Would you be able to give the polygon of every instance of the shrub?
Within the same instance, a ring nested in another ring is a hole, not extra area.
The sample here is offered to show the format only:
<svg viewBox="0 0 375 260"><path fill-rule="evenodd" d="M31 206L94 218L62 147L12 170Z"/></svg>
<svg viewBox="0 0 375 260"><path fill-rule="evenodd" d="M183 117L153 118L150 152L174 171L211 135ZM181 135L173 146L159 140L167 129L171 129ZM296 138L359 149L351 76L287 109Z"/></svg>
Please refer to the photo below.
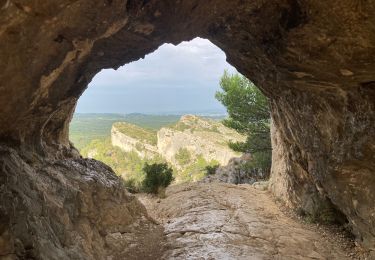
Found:
<svg viewBox="0 0 375 260"><path fill-rule="evenodd" d="M173 180L173 169L168 166L168 164L164 163L155 163L151 164L145 163L143 170L145 174L145 178L142 183L142 187L144 192L156 194L162 189L167 187Z"/></svg>
<svg viewBox="0 0 375 260"><path fill-rule="evenodd" d="M217 172L216 171L219 166L219 165L209 165L205 167L206 173L206 175L213 175Z"/></svg>

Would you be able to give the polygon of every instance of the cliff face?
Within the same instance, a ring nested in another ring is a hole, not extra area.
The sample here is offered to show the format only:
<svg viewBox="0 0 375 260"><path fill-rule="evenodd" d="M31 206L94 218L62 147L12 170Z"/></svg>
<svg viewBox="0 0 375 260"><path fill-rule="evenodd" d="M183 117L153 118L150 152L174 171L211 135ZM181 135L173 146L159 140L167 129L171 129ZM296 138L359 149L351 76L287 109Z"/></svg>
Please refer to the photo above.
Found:
<svg viewBox="0 0 375 260"><path fill-rule="evenodd" d="M20 157L18 151L0 145L0 166L2 170L0 177L1 184L0 193L1 206L0 211L0 258L5 259L133 259L147 257L151 253L158 255L163 251L160 245L156 245L155 241L162 242L163 234L162 228L154 224L149 218L142 204L125 190L120 179L113 173L111 169L102 163L94 160L77 158L69 158L50 160L30 154L26 157ZM147 242L152 239L152 243Z"/></svg>
<svg viewBox="0 0 375 260"><path fill-rule="evenodd" d="M223 126L221 123L210 120L205 120L196 116L188 115L181 118L181 119L174 127L164 128L158 131L157 135L158 139L158 152L169 162L178 167L182 166L176 157L183 150L187 151L193 160L201 155L207 162L216 161L222 165L226 165L230 159L239 155L239 154L232 151L228 146L228 141L241 141L245 138L232 130Z"/></svg>
<svg viewBox="0 0 375 260"><path fill-rule="evenodd" d="M265 179L267 179L267 175L259 169L248 169L247 164L252 161L252 156L249 154L244 154L240 157L231 158L227 164L223 166L216 167L214 174L208 175L203 181L207 183L212 182L221 182L235 184L252 184L256 182L263 181L266 183Z"/></svg>
<svg viewBox="0 0 375 260"><path fill-rule="evenodd" d="M194 162L201 155L207 162L216 161L222 165L226 165L230 159L240 155L231 150L228 146L228 141L243 141L244 137L240 135L236 132L213 120L200 118L201 117L190 115L184 115L175 126L161 128L157 133L126 123L117 123L113 125L111 132L111 141L113 146L116 146L127 152L135 151L141 158L146 158L150 159L158 155L179 169ZM182 164L178 158L182 151L186 153L186 164ZM152 135L156 138L155 140Z"/></svg>
<svg viewBox="0 0 375 260"><path fill-rule="evenodd" d="M78 0L44 1L31 0L26 2L2 1L0 5L0 141L6 149L14 149L14 156L0 155L4 165L29 154L30 162L37 157L54 160L74 156L74 150L68 139L68 124L78 99L96 73L105 68L115 68L140 58L166 42L178 43L198 36L209 39L227 53L227 60L263 90L271 101L276 137L273 142L278 146L274 159L273 175L279 179L273 186L273 191L295 207L310 200L314 204L327 200L346 215L359 241L368 248L375 249L375 196L372 191L375 186L375 130L375 6L373 1L336 0L328 1L304 0L283 0L263 1L259 0L157 1ZM2 230L9 230L15 220L21 225L26 225L28 218L17 218L5 200L1 200L1 217L10 216ZM24 206L31 210L32 206L42 208L47 203L41 199ZM5 236L21 237L20 232L1 233L1 240L10 241ZM23 166L12 170L8 176L22 176ZM22 193L27 187L15 181L12 188ZM89 181L81 179L88 192L95 188ZM1 179L1 187L12 187L7 179ZM79 211L84 209L84 205L73 205L72 209ZM72 229L61 226L62 232L73 233ZM7 252L15 252L15 241ZM70 181L80 174L75 172L73 176L67 175ZM34 171L40 168L34 164L29 164ZM30 179L30 185L37 183L37 179ZM94 228L101 225L97 222L93 222ZM46 216L52 216L52 211L47 211ZM35 253L40 249L30 246ZM74 190L73 186L67 186L67 190ZM51 217L51 223L59 223ZM68 207L61 210L68 213ZM110 189L105 184L102 189ZM1 196L7 193L2 189ZM41 217L33 212L35 218Z"/></svg>
<svg viewBox="0 0 375 260"><path fill-rule="evenodd" d="M112 126L111 133L111 141L112 145L121 148L124 152L129 152L133 151L137 153L140 158L145 159L150 159L154 157L154 156L158 154L158 150L156 145L153 145L152 141L141 139L139 138L143 132L148 131L134 125L123 123L117 123ZM126 128L127 127L136 128L134 138L125 132L121 130L121 126ZM156 134L151 132L151 135Z"/></svg>

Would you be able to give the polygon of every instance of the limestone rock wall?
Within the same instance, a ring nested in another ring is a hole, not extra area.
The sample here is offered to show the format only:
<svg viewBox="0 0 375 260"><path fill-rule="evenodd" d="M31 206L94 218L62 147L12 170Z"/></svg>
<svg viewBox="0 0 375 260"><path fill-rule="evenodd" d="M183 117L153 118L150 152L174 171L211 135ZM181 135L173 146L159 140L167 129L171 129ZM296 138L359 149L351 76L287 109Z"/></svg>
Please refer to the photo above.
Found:
<svg viewBox="0 0 375 260"><path fill-rule="evenodd" d="M226 165L230 159L240 155L229 148L227 143L230 141L243 141L244 137L233 130L226 127L221 123L214 120L199 117L192 115L184 115L174 126L161 128L156 134L157 145L153 145L141 138L142 132L145 129L129 124L125 124L125 126L134 127L138 128L140 137L136 138L136 132L133 137L120 129L115 125L120 125L123 123L117 123L112 126L111 133L111 139L112 145L117 147L126 152L135 152L142 158L151 159L158 155L166 159L166 161L180 169L187 165L180 165L176 157L181 150L187 150L191 156L189 163L193 163L198 156L202 156L207 162L216 161L221 165Z"/></svg>
<svg viewBox="0 0 375 260"><path fill-rule="evenodd" d="M162 228L154 224L149 218L142 204L125 190L120 179L112 171L109 167L98 161L76 157L50 160L30 154L26 157L20 157L18 151L5 146L0 146L1 157L0 162L1 175L0 198L1 203L0 212L0 259L133 259L146 257L151 253L158 255L162 250L160 245L156 245L155 241L162 242L163 236Z"/></svg>
<svg viewBox="0 0 375 260"><path fill-rule="evenodd" d="M137 153L140 158L145 159L150 159L154 157L154 156L158 154L158 150L157 146L152 145L141 141L141 140L133 138L127 135L126 135L120 131L114 126L112 126L111 133L111 142L113 146L117 146L118 147L122 150L126 152L131 152L133 151Z"/></svg>
<svg viewBox="0 0 375 260"><path fill-rule="evenodd" d="M16 149L16 157L31 154L45 158L68 157L74 151L68 140L68 124L78 99L96 73L105 68L115 68L143 57L165 42L178 43L198 36L209 39L226 53L229 62L261 88L271 101L279 148L274 163L273 174L281 179L272 186L275 192L283 194L292 201L305 201L305 197L326 197L347 216L359 241L368 248L375 249L374 180L375 130L375 5L374 1L344 0L321 1L313 0L204 0L151 0L147 1L129 0L82 0L42 1L32 0L27 1L1 1L0 7L0 143ZM27 219L17 219L13 214L8 222L27 223ZM20 192L28 188L19 183L13 187ZM10 176L21 176L23 171L17 168ZM12 158L2 153L1 158L9 163ZM45 202L38 199L34 204L42 208ZM11 185L2 178L1 187ZM308 187L309 192L304 194L302 187ZM6 200L1 200L2 209L6 204ZM73 209L82 210L77 204ZM29 184L38 182L33 178Z"/></svg>
<svg viewBox="0 0 375 260"><path fill-rule="evenodd" d="M167 161L175 165L178 165L178 161L176 160L175 156L179 153L180 149L187 149L191 155L195 158L200 155L207 161L209 162L213 160L218 161L222 165L226 165L230 159L239 155L231 150L224 144L219 144L211 142L204 138L189 131L185 132L177 131L170 129L166 128L162 128L158 133L158 149L159 153L165 157Z"/></svg>
<svg viewBox="0 0 375 260"><path fill-rule="evenodd" d="M184 115L174 127L166 127L159 130L157 134L158 143L157 144L159 154L163 156L167 161L180 168L181 166L175 156L183 149L186 149L192 157L191 160L193 160L199 156L202 156L207 162L216 161L221 165L226 165L231 158L239 156L241 154L235 152L228 147L228 141L243 141L244 137L240 135L233 130L226 127L220 123L213 120L205 119L191 115Z"/></svg>
<svg viewBox="0 0 375 260"><path fill-rule="evenodd" d="M273 163L271 173L271 189L275 195L281 198L294 207L300 207L310 213L321 209L322 205L331 203L346 215L359 241L369 248L373 248L375 243L373 234L374 230L375 198L372 189L375 183L373 152L374 146L375 100L371 90L361 86L355 93L345 92L332 98L317 95L312 98L303 93L297 92L279 99L279 103L273 103L273 117L275 125L272 130L273 136ZM297 102L290 102L293 98Z"/></svg>
<svg viewBox="0 0 375 260"><path fill-rule="evenodd" d="M258 181L264 181L266 178L266 174L259 169L250 169L245 165L250 162L252 158L250 154L244 154L240 157L236 157L230 159L227 165L220 166L216 169L214 174L205 177L204 182L221 182L235 184L252 184Z"/></svg>

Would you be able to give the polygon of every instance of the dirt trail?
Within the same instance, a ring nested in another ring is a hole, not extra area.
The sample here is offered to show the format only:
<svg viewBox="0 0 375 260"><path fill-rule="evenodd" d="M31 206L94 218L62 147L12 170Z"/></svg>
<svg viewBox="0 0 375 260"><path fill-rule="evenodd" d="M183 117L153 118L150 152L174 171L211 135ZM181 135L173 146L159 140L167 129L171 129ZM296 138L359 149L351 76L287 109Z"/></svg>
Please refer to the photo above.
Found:
<svg viewBox="0 0 375 260"><path fill-rule="evenodd" d="M284 215L275 204L267 192L256 189L248 185L239 186L219 183L203 184L174 185L167 189L167 197L163 199L154 199L148 196L140 196L140 200L144 203L150 214L155 220L163 225L165 234L167 238L167 249L162 258L167 259L310 259L348 259L342 250L323 237L318 233L308 229L302 224Z"/></svg>

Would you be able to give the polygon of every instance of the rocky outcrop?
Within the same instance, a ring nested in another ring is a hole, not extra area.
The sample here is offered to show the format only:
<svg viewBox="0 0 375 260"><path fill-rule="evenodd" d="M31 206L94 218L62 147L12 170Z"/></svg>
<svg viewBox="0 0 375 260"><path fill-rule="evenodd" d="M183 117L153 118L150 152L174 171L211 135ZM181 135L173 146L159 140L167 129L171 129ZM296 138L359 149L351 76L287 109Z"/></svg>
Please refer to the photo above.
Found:
<svg viewBox="0 0 375 260"><path fill-rule="evenodd" d="M165 127L154 133L138 126L127 123L116 123L112 126L111 135L111 139L112 145L117 147L126 152L135 152L142 158L151 159L158 155L179 169L181 169L194 162L200 155L208 162L214 161L222 165L226 165L231 158L239 155L239 153L233 152L228 146L228 141L243 141L244 137L233 130L226 127L221 123L217 121L192 115L185 115L174 125L170 127ZM178 155L183 149L188 155L186 164L182 164L178 159ZM154 136L158 143L153 143Z"/></svg>
<svg viewBox="0 0 375 260"><path fill-rule="evenodd" d="M228 146L228 141L243 141L244 137L240 135L236 132L213 120L205 119L191 115L188 115L181 117L180 121L174 126L160 129L157 134L158 144L157 144L159 153L169 162L178 167L182 167L181 166L176 156L181 150L186 149L192 158L191 160L193 160L199 156L202 156L207 162L216 161L221 165L226 165L230 159L239 155L239 153L233 152Z"/></svg>
<svg viewBox="0 0 375 260"><path fill-rule="evenodd" d="M251 161L251 154L245 154L240 157L235 157L230 159L227 165L221 166L218 167L213 174L207 176L204 180L204 182L222 182L234 184L252 184L258 181L264 180L268 177L267 174L260 169L253 168L248 166Z"/></svg>
<svg viewBox="0 0 375 260"><path fill-rule="evenodd" d="M76 157L51 160L41 158L31 154L27 157L19 157L19 151L0 145L0 167L1 171L0 180L2 184L0 188L0 259L137 259L141 258L146 259L151 253L157 256L161 251L161 244L155 244L155 241L163 241L163 229L152 222L148 216L144 207L137 199L126 191L121 181L112 171L109 167L98 161Z"/></svg>
<svg viewBox="0 0 375 260"><path fill-rule="evenodd" d="M15 159L30 153L44 158L67 158L73 151L68 139L68 125L78 99L96 73L105 68L115 68L143 57L165 42L178 43L198 36L209 39L227 53L227 60L262 89L270 99L277 136L278 153L274 160L273 176L278 176L280 182L274 182L273 191L289 202L294 207L312 197L326 199L346 215L358 239L365 247L375 250L375 195L372 191L375 186L375 130L375 6L373 1L351 0L318 1L314 0L275 0L271 1L217 0L200 1L190 0L171 1L167 0L154 1L82 0L43 1L32 0L28 1L1 1L0 6L0 143L15 148ZM29 220L10 215L2 230L8 230L14 222L24 226ZM20 182L13 187L17 191L28 190ZM37 200L31 204L43 209L44 200ZM23 171L18 169L7 176L21 176ZM2 161L10 162L12 158L2 153ZM1 179L1 187L10 185L6 179ZM1 200L1 208L6 206L6 200ZM81 205L75 205L73 209L81 210ZM310 192L300 192L305 186ZM37 170L37 166L31 165L32 170ZM30 185L38 181L32 178ZM314 199L312 203L321 203ZM69 231L63 225L62 230Z"/></svg>
<svg viewBox="0 0 375 260"><path fill-rule="evenodd" d="M112 145L118 147L122 150L126 152L135 152L140 158L145 159L151 159L155 157L158 153L158 149L156 145L153 145L141 139L135 138L137 137L132 137L123 132L116 127L116 125L113 125L111 131L111 141Z"/></svg>

